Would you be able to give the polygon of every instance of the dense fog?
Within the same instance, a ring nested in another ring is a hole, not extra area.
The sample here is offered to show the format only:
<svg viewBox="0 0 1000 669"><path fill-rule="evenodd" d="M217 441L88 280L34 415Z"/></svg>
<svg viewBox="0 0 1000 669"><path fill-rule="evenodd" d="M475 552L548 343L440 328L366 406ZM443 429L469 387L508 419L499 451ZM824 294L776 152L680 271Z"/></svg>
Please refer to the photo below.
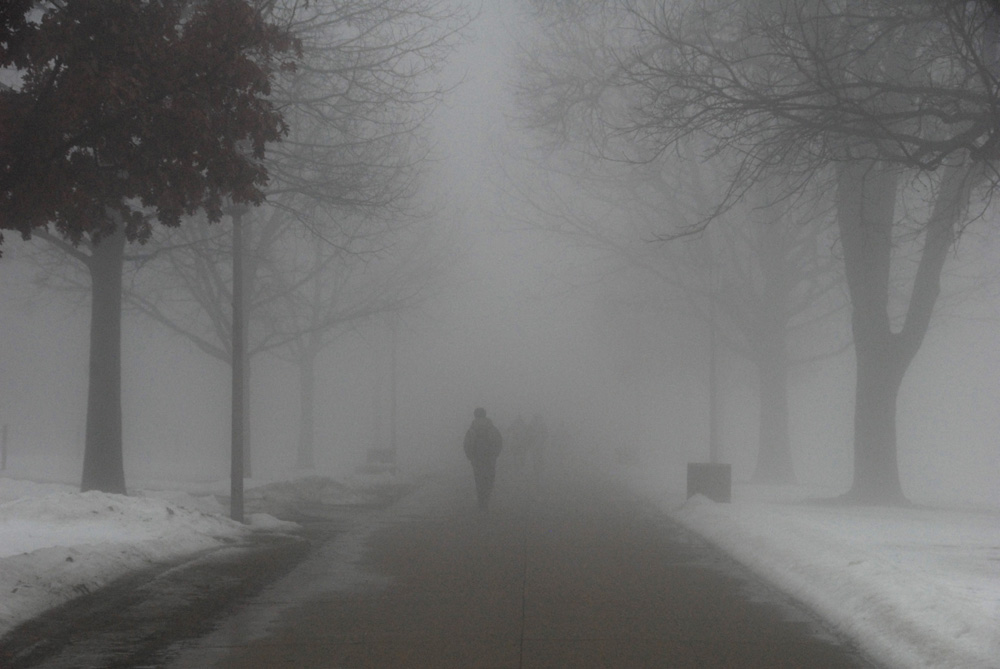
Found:
<svg viewBox="0 0 1000 669"><path fill-rule="evenodd" d="M483 406L501 429L517 416L541 415L562 440L552 459L583 457L661 472L665 483L683 489L686 463L709 459L709 333L680 292L583 239L553 232L524 201L525 185L537 184L536 145L518 121L512 90L519 52L533 32L516 3L485 3L440 77L450 89L433 118L432 160L423 185L432 213L417 223L447 242L447 258L431 290L417 303L394 316L380 314L353 324L319 355L316 366L316 472L345 476L364 461L367 449L390 446L394 378L396 445L403 470L419 472L462 460L461 439L476 406ZM1000 286L996 272L1000 246L993 210L987 210L948 256L943 290L928 335L903 381L898 404L899 467L904 491L913 501L1000 506L1000 348ZM86 293L36 283L40 268L29 258L40 246L7 234L0 266L0 421L8 428L8 469L13 476L77 481L83 459L89 316ZM230 396L229 365L205 355L196 345L133 312L126 311L123 335L124 459L128 479L224 479L229 473ZM789 440L797 483L842 492L851 482L855 371L849 307L842 305L790 346L808 360L789 369ZM254 477L284 476L294 472L299 423L299 380L289 361L264 352L251 360L251 458ZM739 351L722 343L716 351L721 460L732 463L736 482L752 478L758 451L758 386L753 367ZM530 195L604 216L598 204L590 205L578 187L561 190L537 190ZM645 257L669 246L696 245L714 231L698 238L663 242L640 230L631 242ZM384 260L373 259L364 271L376 273ZM819 247L835 257L833 241ZM832 292L844 301L845 286Z"/></svg>

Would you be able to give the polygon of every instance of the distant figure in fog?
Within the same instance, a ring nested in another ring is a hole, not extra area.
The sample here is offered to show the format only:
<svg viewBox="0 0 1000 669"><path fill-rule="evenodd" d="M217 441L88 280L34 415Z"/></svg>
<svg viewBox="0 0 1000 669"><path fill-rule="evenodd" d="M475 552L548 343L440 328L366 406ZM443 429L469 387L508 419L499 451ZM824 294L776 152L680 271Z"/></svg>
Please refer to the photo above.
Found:
<svg viewBox="0 0 1000 669"><path fill-rule="evenodd" d="M526 453L528 434L528 425L519 414L511 423L507 429L507 448L509 455L513 460L514 469L519 472L523 469Z"/></svg>
<svg viewBox="0 0 1000 669"><path fill-rule="evenodd" d="M548 430L544 421L538 413L533 415L528 424L527 435L527 450L532 463L535 477L540 477L543 472L545 461L545 450L548 439Z"/></svg>
<svg viewBox="0 0 1000 669"><path fill-rule="evenodd" d="M554 457L560 461L565 461L569 455L572 439L569 431L566 427L565 421L561 421L559 427L553 430L549 438L548 450Z"/></svg>
<svg viewBox="0 0 1000 669"><path fill-rule="evenodd" d="M500 432L486 415L486 410L480 407L475 409L474 418L465 435L464 444L464 452L472 465L478 502L480 510L486 511L495 481L496 461L502 448L502 438Z"/></svg>

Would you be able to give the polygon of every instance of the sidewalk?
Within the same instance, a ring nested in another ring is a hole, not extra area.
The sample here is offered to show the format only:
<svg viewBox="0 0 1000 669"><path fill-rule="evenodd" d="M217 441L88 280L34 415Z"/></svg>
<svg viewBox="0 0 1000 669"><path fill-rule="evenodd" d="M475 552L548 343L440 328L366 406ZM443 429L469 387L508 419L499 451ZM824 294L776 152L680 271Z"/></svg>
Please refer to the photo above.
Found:
<svg viewBox="0 0 1000 669"><path fill-rule="evenodd" d="M358 566L385 586L370 585L337 592L317 591L270 624L266 633L249 640L232 639L225 658L215 666L235 668L376 667L434 668L625 667L870 667L851 647L832 637L806 614L642 502L592 477L546 482L545 486L513 485L509 477L500 477L494 507L486 517L476 512L470 477L440 479L382 515Z"/></svg>

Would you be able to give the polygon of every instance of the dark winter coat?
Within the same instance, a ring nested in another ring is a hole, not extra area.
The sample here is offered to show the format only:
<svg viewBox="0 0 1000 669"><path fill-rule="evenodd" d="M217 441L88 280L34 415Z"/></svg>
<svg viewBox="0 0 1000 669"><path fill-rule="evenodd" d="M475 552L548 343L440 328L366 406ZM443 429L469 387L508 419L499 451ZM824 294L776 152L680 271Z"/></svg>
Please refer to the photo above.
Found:
<svg viewBox="0 0 1000 669"><path fill-rule="evenodd" d="M467 457L471 460L495 460L499 455L502 448L502 438L499 431L488 417L474 419L465 436L464 443L464 450Z"/></svg>

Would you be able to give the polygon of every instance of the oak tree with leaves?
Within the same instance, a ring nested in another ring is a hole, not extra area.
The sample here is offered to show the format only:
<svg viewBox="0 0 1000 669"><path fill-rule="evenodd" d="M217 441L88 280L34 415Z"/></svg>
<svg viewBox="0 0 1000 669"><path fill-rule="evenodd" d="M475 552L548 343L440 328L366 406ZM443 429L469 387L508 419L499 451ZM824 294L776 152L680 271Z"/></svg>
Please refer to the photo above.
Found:
<svg viewBox="0 0 1000 669"><path fill-rule="evenodd" d="M286 128L280 113L268 99L272 78L297 43L285 29L266 21L251 0L114 0L70 2L20 0L0 11L0 63L6 84L0 91L0 229L17 231L26 238L39 229L48 230L88 267L92 280L90 379L82 488L125 493L122 451L120 362L121 272L126 241L146 241L154 223L178 226L183 216L202 211L216 221L228 202L259 205L268 174L262 162L266 144L280 139Z"/></svg>

